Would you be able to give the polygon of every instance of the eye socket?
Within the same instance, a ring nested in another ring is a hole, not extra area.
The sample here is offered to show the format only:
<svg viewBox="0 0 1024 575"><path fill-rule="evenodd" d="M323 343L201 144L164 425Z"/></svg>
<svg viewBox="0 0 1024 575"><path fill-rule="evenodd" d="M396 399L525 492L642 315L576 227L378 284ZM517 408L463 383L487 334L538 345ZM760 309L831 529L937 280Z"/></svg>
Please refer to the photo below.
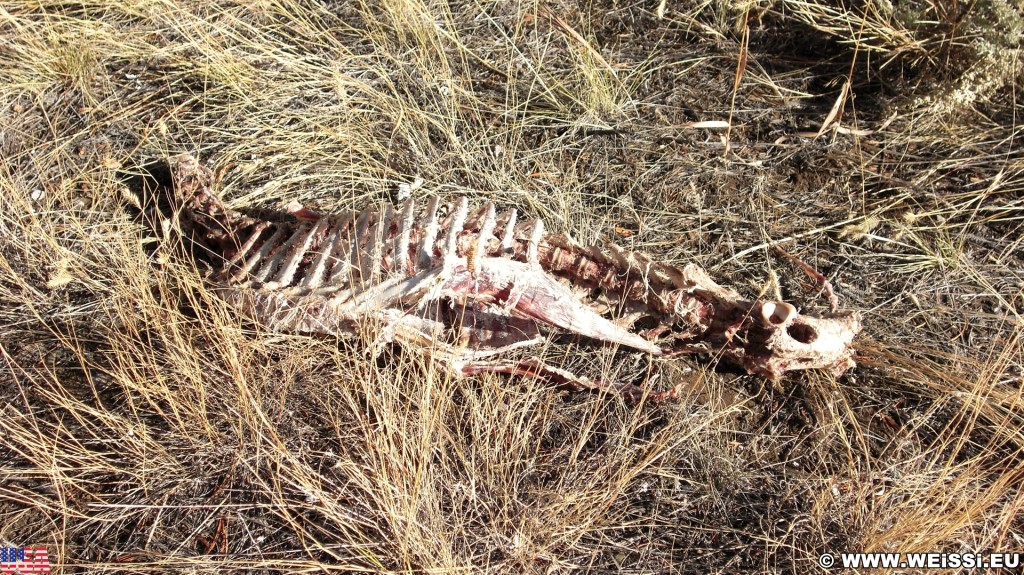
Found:
<svg viewBox="0 0 1024 575"><path fill-rule="evenodd" d="M817 334L813 327L806 325L794 323L786 328L786 332L790 337L799 342L805 344L809 344L816 340Z"/></svg>

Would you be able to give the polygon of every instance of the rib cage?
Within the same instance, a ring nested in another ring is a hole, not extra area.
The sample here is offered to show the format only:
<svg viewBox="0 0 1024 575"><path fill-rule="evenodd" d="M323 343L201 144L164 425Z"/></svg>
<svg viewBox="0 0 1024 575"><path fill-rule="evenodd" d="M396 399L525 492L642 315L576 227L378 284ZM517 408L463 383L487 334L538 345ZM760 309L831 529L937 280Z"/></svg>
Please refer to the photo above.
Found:
<svg viewBox="0 0 1024 575"><path fill-rule="evenodd" d="M473 253L478 257L499 257L540 265L540 246L544 228L542 220L520 222L515 208L496 215L494 203L487 203L469 219L467 198L461 198L452 206L443 206L433 197L424 208L413 199L404 204L401 218L393 218L394 209L389 205L360 212L321 217L315 224L287 222L256 222L239 230L240 246L213 278L215 282L231 286L273 290L295 296L336 294L343 289L351 291L351 296L379 284L384 278L409 277L438 267L449 256L464 258ZM492 234L499 222L505 231L501 240ZM556 255L563 240L545 248Z"/></svg>
<svg viewBox="0 0 1024 575"><path fill-rule="evenodd" d="M403 205L401 218L394 218L392 205L320 218L315 225L295 222L254 222L238 230L239 246L226 264L212 277L215 283L226 286L278 291L289 296L332 296L339 305L384 281L407 278L441 266L446 258L491 257L533 264L591 289L598 287L646 301L650 293L687 286L679 270L612 245L608 250L582 248L564 236L545 235L543 220L520 221L514 207L497 215L494 203L487 202L470 217L467 198L459 198L454 205L444 205L435 197L425 204L411 199ZM668 302L656 299L646 302L660 311L669 311ZM611 264L603 274L596 274L594 265ZM633 271L625 277L617 271L624 268ZM503 229L500 240L493 231ZM223 252L231 254L230 245Z"/></svg>
<svg viewBox="0 0 1024 575"><path fill-rule="evenodd" d="M492 202L471 209L466 197L444 206L436 196L425 202L411 200L398 207L385 204L359 211L325 216L301 208L274 221L258 220L227 209L211 194L209 172L188 156L175 159L176 195L184 224L215 266L209 279L223 299L275 330L308 333L341 334L354 332L360 323L370 319L383 325L383 340L432 348L434 356L464 374L497 371L543 374L578 383L579 379L543 363L517 364L491 359L507 351L540 342L538 326L558 329L660 355L683 353L715 354L752 372L774 377L795 369L824 368L839 373L853 365L851 341L861 327L857 314L837 313L823 317L804 316L789 303L748 300L714 282L697 266L674 267L616 246L581 246L565 235L546 233L542 220L522 221L514 208L499 213Z"/></svg>

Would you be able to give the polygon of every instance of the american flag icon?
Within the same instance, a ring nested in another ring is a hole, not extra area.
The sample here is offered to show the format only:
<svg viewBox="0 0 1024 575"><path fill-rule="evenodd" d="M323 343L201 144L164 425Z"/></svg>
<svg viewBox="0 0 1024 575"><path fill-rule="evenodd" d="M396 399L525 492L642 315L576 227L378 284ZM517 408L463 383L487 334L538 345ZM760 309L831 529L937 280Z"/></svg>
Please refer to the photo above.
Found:
<svg viewBox="0 0 1024 575"><path fill-rule="evenodd" d="M51 573L47 549L43 547L36 548L28 547L1 547L0 552L0 574L24 574Z"/></svg>

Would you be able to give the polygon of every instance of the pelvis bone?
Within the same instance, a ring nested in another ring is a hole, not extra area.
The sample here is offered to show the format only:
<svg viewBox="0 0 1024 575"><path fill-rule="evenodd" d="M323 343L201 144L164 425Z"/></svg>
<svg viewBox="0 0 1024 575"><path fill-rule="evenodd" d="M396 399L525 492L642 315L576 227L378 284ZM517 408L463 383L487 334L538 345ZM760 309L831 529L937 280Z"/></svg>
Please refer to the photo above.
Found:
<svg viewBox="0 0 1024 575"><path fill-rule="evenodd" d="M558 330L660 356L693 353L721 358L752 373L777 378L792 370L823 369L839 374L854 365L851 343L861 328L858 314L835 312L822 317L803 316L791 303L745 299L733 290L718 285L698 265L672 266L612 245L583 247L564 235L545 232L542 221L519 222L515 208L498 214L490 203L471 210L465 197L445 207L437 199L334 215L322 215L298 206L272 220L256 219L226 208L211 192L212 175L191 156L173 159L174 196L182 230L199 245L214 269L208 278L219 295L239 310L276 331L345 335L371 324L378 326L376 343L391 342L427 350L435 360L462 375L491 371L539 375L586 386L592 382L537 359L511 359L510 351L542 343L544 332Z"/></svg>

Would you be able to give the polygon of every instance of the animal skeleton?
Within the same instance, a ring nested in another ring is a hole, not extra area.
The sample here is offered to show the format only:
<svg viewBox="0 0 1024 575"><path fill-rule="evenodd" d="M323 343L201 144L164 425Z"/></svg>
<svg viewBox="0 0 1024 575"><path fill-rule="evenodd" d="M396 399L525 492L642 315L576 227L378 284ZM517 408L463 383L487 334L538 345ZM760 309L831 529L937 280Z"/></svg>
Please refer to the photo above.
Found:
<svg viewBox="0 0 1024 575"><path fill-rule="evenodd" d="M776 378L791 370L826 369L838 374L853 366L851 342L861 327L856 313L833 313L823 317L805 316L787 302L751 300L715 283L702 268L692 264L677 268L615 246L582 246L564 235L545 232L542 220L519 223L515 208L499 214L491 202L473 211L463 197L444 211L436 196L421 210L416 202L336 215L321 215L296 205L273 221L258 219L227 209L211 192L212 174L189 155L171 160L180 227L211 256L214 268L208 278L222 299L274 330L315 334L357 333L360 325L375 321L380 328L376 340L427 349L435 360L464 376L489 371L539 375L574 384L596 384L538 359L510 359L508 352L544 342L539 328L556 329L660 356L687 353L712 353L755 374Z"/></svg>

